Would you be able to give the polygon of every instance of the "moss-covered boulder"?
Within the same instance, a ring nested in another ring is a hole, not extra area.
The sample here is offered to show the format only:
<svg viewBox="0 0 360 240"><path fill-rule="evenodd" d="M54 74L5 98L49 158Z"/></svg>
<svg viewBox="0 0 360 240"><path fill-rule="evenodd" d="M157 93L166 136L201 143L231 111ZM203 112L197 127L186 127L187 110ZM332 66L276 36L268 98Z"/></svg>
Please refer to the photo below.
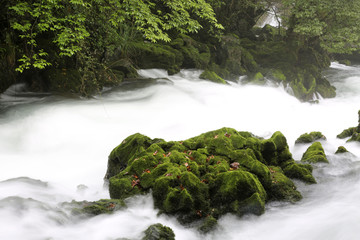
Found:
<svg viewBox="0 0 360 240"><path fill-rule="evenodd" d="M335 153L336 154L346 153L349 152L344 146L339 146Z"/></svg>
<svg viewBox="0 0 360 240"><path fill-rule="evenodd" d="M318 140L326 140L326 137L320 132L311 132L309 133L305 133L300 136L295 142L295 144L304 143L311 143Z"/></svg>
<svg viewBox="0 0 360 240"><path fill-rule="evenodd" d="M199 78L202 79L206 79L216 83L227 84L227 82L222 78L218 76L215 72L207 70L206 70L200 74Z"/></svg>
<svg viewBox="0 0 360 240"><path fill-rule="evenodd" d="M356 127L351 127L347 129L343 130L343 132L337 135L338 138L343 139L349 137L351 137L347 140L348 142L352 141L356 141L360 142L360 109L358 112L358 126Z"/></svg>
<svg viewBox="0 0 360 240"><path fill-rule="evenodd" d="M165 226L159 223L149 226L145 231L144 230L145 236L141 239L144 240L175 240L175 235L173 231L170 227Z"/></svg>
<svg viewBox="0 0 360 240"><path fill-rule="evenodd" d="M314 142L306 151L303 155L301 161L311 163L318 163L322 162L325 163L329 163L329 162L326 157L324 150L321 143L319 142Z"/></svg>
<svg viewBox="0 0 360 240"><path fill-rule="evenodd" d="M201 219L206 222L202 225L206 233L209 225L215 223L211 217L216 219L226 213L233 213L239 216L249 213L259 215L265 211L265 205L267 201L274 200L297 201L301 199L301 195L289 177L299 179L309 183L316 183L311 173L312 168L304 164L298 164L292 158L285 136L280 132L275 132L270 139L259 138L248 132L241 132L231 128L220 128L183 141L166 141L159 139L152 139L140 134L135 134L127 138L110 153L108 167L116 170L108 169L106 175L109 180L109 190L111 198L121 199L138 194L152 193L155 205L161 212L178 216L179 221L186 223Z"/></svg>

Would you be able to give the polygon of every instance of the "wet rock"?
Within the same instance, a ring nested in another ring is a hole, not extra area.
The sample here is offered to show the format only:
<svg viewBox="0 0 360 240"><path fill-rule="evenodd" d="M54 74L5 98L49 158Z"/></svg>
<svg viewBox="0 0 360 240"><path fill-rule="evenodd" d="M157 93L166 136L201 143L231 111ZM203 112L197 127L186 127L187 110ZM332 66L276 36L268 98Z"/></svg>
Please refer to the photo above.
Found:
<svg viewBox="0 0 360 240"><path fill-rule="evenodd" d="M159 223L158 224L154 224L148 227L145 231L145 236L141 239L144 240L175 240L175 235L172 229Z"/></svg>
<svg viewBox="0 0 360 240"><path fill-rule="evenodd" d="M322 162L325 163L329 163L329 162L326 157L324 150L320 142L314 142L306 151L303 155L301 161L311 163L318 163Z"/></svg>
<svg viewBox="0 0 360 240"><path fill-rule="evenodd" d="M319 140L326 140L326 137L320 132L311 132L309 133L305 133L300 136L295 142L295 144L304 143L310 143Z"/></svg>

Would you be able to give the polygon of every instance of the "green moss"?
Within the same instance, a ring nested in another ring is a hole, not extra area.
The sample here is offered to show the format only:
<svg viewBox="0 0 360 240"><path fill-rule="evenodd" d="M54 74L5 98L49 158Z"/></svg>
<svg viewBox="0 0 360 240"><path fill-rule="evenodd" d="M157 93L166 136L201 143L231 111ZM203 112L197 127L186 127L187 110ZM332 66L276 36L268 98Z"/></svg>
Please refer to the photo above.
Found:
<svg viewBox="0 0 360 240"><path fill-rule="evenodd" d="M265 79L262 73L260 72L255 73L253 76L249 77L252 79L250 79L251 83L252 83L256 84L261 85L265 84Z"/></svg>
<svg viewBox="0 0 360 240"><path fill-rule="evenodd" d="M226 212L228 211L236 213L240 215L247 213L251 213L258 214L264 211L264 205L266 197L266 193L263 187L257 178L252 174L245 171L239 170L225 172L219 174L211 191L214 192L213 204L221 209ZM246 203L248 203L248 208L246 207Z"/></svg>
<svg viewBox="0 0 360 240"><path fill-rule="evenodd" d="M238 163L245 169L249 172L255 174L259 179L262 184L265 188L269 186L270 186L271 182L270 172L267 166L259 161L257 159L253 151L254 150L249 149L243 150L237 150L232 154L231 159L233 162L237 162Z"/></svg>
<svg viewBox="0 0 360 240"><path fill-rule="evenodd" d="M326 83L322 84L317 84L316 88L316 92L317 92L324 98L332 98L336 97L336 88L332 86L326 81Z"/></svg>
<svg viewBox="0 0 360 240"><path fill-rule="evenodd" d="M159 223L158 223L150 226L144 231L145 235L142 239L143 240L175 240L175 235L172 229Z"/></svg>
<svg viewBox="0 0 360 240"><path fill-rule="evenodd" d="M128 137L110 153L108 160L108 165L107 172L104 178L108 179L115 175L119 173L126 168L130 159L134 159L137 155L144 151L151 145L151 140L150 138L139 133L137 133Z"/></svg>
<svg viewBox="0 0 360 240"><path fill-rule="evenodd" d="M335 153L335 154L339 154L348 152L348 150L343 146L339 146L336 152Z"/></svg>
<svg viewBox="0 0 360 240"><path fill-rule="evenodd" d="M326 137L320 132L312 132L310 133L306 133L301 135L295 142L295 144L304 143L310 143L319 140L326 140Z"/></svg>
<svg viewBox="0 0 360 240"><path fill-rule="evenodd" d="M215 72L207 70L206 70L199 76L201 80L202 79L206 79L216 83L227 84L227 82L216 74Z"/></svg>
<svg viewBox="0 0 360 240"><path fill-rule="evenodd" d="M234 213L240 216L248 213L259 214L263 213L265 200L280 200L295 201L300 199L301 195L294 188L294 184L286 177L294 177L313 184L316 180L312 177L310 165L301 165L295 164L284 136L281 132L277 132L269 139L261 139L248 132L240 132L230 128L222 128L217 130L204 133L198 136L179 142L166 142L161 139L150 139L142 135L133 135L127 139L110 154L113 159L126 156L127 162L122 165L123 169L116 175L109 179L109 191L112 198L123 199L138 194L152 192L155 206L162 212L178 216L178 220L186 224L210 215L217 218L226 213ZM278 170L273 175L268 166L272 166Z"/></svg>
<svg viewBox="0 0 360 240"><path fill-rule="evenodd" d="M314 142L306 151L303 155L301 161L305 162L314 163L324 162L325 163L329 163L324 152L324 150L320 142Z"/></svg>
<svg viewBox="0 0 360 240"><path fill-rule="evenodd" d="M351 137L347 140L348 142L353 141L360 141L360 111L359 109L358 114L359 119L358 121L359 123L357 127L353 127L343 130L343 132L338 135L337 136L337 137L342 139L344 138Z"/></svg>
<svg viewBox="0 0 360 240"><path fill-rule="evenodd" d="M184 58L183 54L179 50L175 49L170 46L163 44L154 43L146 42L133 42L131 45L132 52L131 55L137 66L144 69L151 68L162 68L168 70L173 73L175 69L180 70L180 66L182 65Z"/></svg>
<svg viewBox="0 0 360 240"><path fill-rule="evenodd" d="M232 144L231 140L223 135L218 135L218 137L207 140L206 145L207 143L209 153L212 154L227 156L232 150L233 147Z"/></svg>
<svg viewBox="0 0 360 240"><path fill-rule="evenodd" d="M283 72L279 69L274 69L276 70L271 70L270 75L271 78L277 81L282 82L286 82L286 78L287 79Z"/></svg>
<svg viewBox="0 0 360 240"><path fill-rule="evenodd" d="M304 164L299 164L292 162L291 162L286 166L282 168L286 176L290 178L298 179L310 184L316 183L316 181L314 177L312 176L311 171L310 169L309 171L309 167Z"/></svg>
<svg viewBox="0 0 360 240"><path fill-rule="evenodd" d="M349 140L348 141L348 142L353 141L359 141L360 143L360 133L356 132L357 133L353 133L353 134Z"/></svg>
<svg viewBox="0 0 360 240"><path fill-rule="evenodd" d="M209 49L207 45L203 43L197 41L190 37L186 35L183 34L179 36L181 37L183 41L183 45L178 44L176 45L181 47L179 49L182 54L184 58L182 66L186 68L193 68L204 69L209 65L211 54Z"/></svg>
<svg viewBox="0 0 360 240"><path fill-rule="evenodd" d="M286 150L284 149L288 148L287 141L285 137L281 132L278 131L274 133L271 137L271 139L274 143L276 147L276 150L279 151Z"/></svg>
<svg viewBox="0 0 360 240"><path fill-rule="evenodd" d="M217 219L210 215L208 216L207 216L200 227L199 226L199 231L203 233L207 233L214 230L217 226L218 224Z"/></svg>
<svg viewBox="0 0 360 240"><path fill-rule="evenodd" d="M124 199L131 196L141 193L140 189L137 185L133 185L133 181L136 181L137 179L129 177L121 178L117 178L116 176L109 179L109 189L110 197L113 199Z"/></svg>
<svg viewBox="0 0 360 240"><path fill-rule="evenodd" d="M272 139L262 140L261 151L261 152L265 160L268 165L278 165L277 156L277 148L273 140Z"/></svg>
<svg viewBox="0 0 360 240"><path fill-rule="evenodd" d="M78 206L79 204L79 207L72 210L73 215L74 214L85 214L89 215L94 216L102 214L107 214L112 213L115 211L122 209L126 206L123 200L115 199L101 199L101 200L93 202L88 202L86 201L77 203Z"/></svg>
<svg viewBox="0 0 360 240"><path fill-rule="evenodd" d="M347 59L346 59L339 60L339 63L342 64L349 66L351 66L351 61Z"/></svg>
<svg viewBox="0 0 360 240"><path fill-rule="evenodd" d="M271 166L269 168L271 175L271 185L268 192L271 198L271 199L278 200L284 200L292 202L296 202L302 199L301 193L296 190L296 186L295 185L290 179L285 176L281 168L279 167Z"/></svg>

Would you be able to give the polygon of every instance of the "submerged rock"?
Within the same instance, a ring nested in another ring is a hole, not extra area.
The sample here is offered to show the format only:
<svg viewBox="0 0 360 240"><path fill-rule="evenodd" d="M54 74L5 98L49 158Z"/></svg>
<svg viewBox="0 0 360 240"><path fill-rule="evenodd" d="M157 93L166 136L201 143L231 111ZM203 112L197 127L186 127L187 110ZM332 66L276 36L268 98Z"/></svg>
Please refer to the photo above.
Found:
<svg viewBox="0 0 360 240"><path fill-rule="evenodd" d="M272 200L298 201L302 197L289 177L296 178L309 183L316 183L311 173L312 169L309 165L296 163L293 159L288 147L286 139L281 132L274 133L271 138L265 140L255 136L248 132L240 132L230 128L217 129L183 141L173 141L167 142L161 139L151 139L138 133L130 136L110 153L108 167L106 177L109 181L109 190L111 198L121 199L138 194L145 194L151 190L155 206L164 213L176 215L181 222L188 223L201 219L205 221L202 228L206 232L210 225L216 225L211 217L215 219L227 213L233 213L239 216L249 213L259 215L265 211L265 202Z"/></svg>
<svg viewBox="0 0 360 240"><path fill-rule="evenodd" d="M175 240L175 235L172 229L159 223L149 226L145 231L145 236L141 239L144 240Z"/></svg>
<svg viewBox="0 0 360 240"><path fill-rule="evenodd" d="M309 132L311 133L306 133L301 135L295 142L295 144L304 143L310 143L319 140L326 140L326 137L320 132Z"/></svg>
<svg viewBox="0 0 360 240"><path fill-rule="evenodd" d="M317 163L321 162L325 163L329 163L329 162L326 157L324 150L320 142L314 142L306 151L303 155L301 161L312 163Z"/></svg>

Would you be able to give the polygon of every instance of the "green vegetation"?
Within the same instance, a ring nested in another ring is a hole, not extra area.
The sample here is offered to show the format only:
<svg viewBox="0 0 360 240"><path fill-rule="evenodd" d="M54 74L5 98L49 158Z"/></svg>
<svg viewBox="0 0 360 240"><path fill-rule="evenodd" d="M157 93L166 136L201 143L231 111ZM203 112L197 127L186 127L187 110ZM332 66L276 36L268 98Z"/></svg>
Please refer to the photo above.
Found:
<svg viewBox="0 0 360 240"><path fill-rule="evenodd" d="M112 151L109 157L106 178L109 182L110 197L114 199L122 199L139 194L152 193L155 205L161 212L177 216L180 222L187 223L199 220L204 221L199 228L204 233L215 227L217 218L227 213L233 213L239 216L250 214L261 215L265 210L265 202L273 200L277 200L294 202L299 201L302 197L289 177L299 179L308 183L316 183L311 173L312 169L309 165L296 163L292 158L286 139L281 132L274 133L271 138L265 140L258 138L247 132L240 132L230 128L222 128L182 141L173 141L167 142L161 139L151 139L138 133L128 137Z"/></svg>
<svg viewBox="0 0 360 240"><path fill-rule="evenodd" d="M200 79L206 79L216 83L219 83L226 84L226 81L220 77L215 73L215 72L206 70L200 75Z"/></svg>
<svg viewBox="0 0 360 240"><path fill-rule="evenodd" d="M360 109L358 112L358 123L359 123L357 127L351 127L347 129L343 130L344 131L336 136L341 139L342 139L350 137L347 141L347 142L354 141L359 141L360 143Z"/></svg>
<svg viewBox="0 0 360 240"><path fill-rule="evenodd" d="M295 142L295 144L304 143L310 143L319 140L326 140L326 137L320 132L312 132L310 133L306 133L301 135Z"/></svg>
<svg viewBox="0 0 360 240"><path fill-rule="evenodd" d="M144 240L175 240L175 235L172 229L159 223L149 226L145 231L144 230L145 236L141 239Z"/></svg>
<svg viewBox="0 0 360 240"><path fill-rule="evenodd" d="M104 86L112 86L137 77L136 68L164 68L171 74L175 74L182 68L196 68L205 70L203 78L217 81L238 79L239 75L248 75L251 82L263 84L265 77L292 87L295 96L303 101L311 101L316 94L326 98L335 97L335 89L320 73L329 66L331 57L336 57L338 53L350 54L359 50L360 27L358 26L360 5L359 1L319 0L272 0L264 1L252 0L226 1L212 0L177 0L173 1L111 0L15 0L0 2L0 26L3 30L0 34L0 92L14 83L26 81L33 91L71 92L88 96L100 91ZM262 28L256 27L256 22L269 9L274 9L280 24L276 27L267 25Z"/></svg>
<svg viewBox="0 0 360 240"><path fill-rule="evenodd" d="M306 40L307 44L310 45L319 40L320 47L330 53L349 53L359 50L360 32L360 27L358 23L360 19L359 13L360 7L360 1L348 1L332 0L328 1L320 0L284 0L284 6L291 10L286 20L289 31L294 33Z"/></svg>
<svg viewBox="0 0 360 240"><path fill-rule="evenodd" d="M303 155L301 161L311 163L317 163L321 162L325 163L329 163L329 162L326 157L324 150L320 142L314 142L306 151Z"/></svg>
<svg viewBox="0 0 360 240"><path fill-rule="evenodd" d="M129 74L132 65L129 58L130 42L148 40L152 42L169 42L173 33L197 33L202 27L201 22L206 24L215 37L222 26L217 21L211 5L204 0L147 1L137 0L125 1L111 0L107 1L101 0L84 1L80 0L16 0L14 1L2 1L0 9L2 30L0 38L0 47L3 60L9 60L3 66L3 70L9 67L14 83L18 80L25 80L34 88L56 90L73 91L87 96L107 84L116 84ZM48 72L43 69L50 69L57 74L66 78L64 82L52 82ZM74 78L67 79L68 75L72 75L71 70L79 74ZM4 85L1 90L5 89L8 85ZM115 55L117 59L111 59Z"/></svg>
<svg viewBox="0 0 360 240"><path fill-rule="evenodd" d="M69 204L72 205L72 213L77 215L82 214L93 216L99 215L102 214L109 214L114 212L115 211L125 208L126 206L123 200L115 199L101 199L101 200L93 202L84 201L82 202L76 202L74 201Z"/></svg>
<svg viewBox="0 0 360 240"><path fill-rule="evenodd" d="M344 146L339 146L336 152L334 153L337 154L345 153L349 152Z"/></svg>

